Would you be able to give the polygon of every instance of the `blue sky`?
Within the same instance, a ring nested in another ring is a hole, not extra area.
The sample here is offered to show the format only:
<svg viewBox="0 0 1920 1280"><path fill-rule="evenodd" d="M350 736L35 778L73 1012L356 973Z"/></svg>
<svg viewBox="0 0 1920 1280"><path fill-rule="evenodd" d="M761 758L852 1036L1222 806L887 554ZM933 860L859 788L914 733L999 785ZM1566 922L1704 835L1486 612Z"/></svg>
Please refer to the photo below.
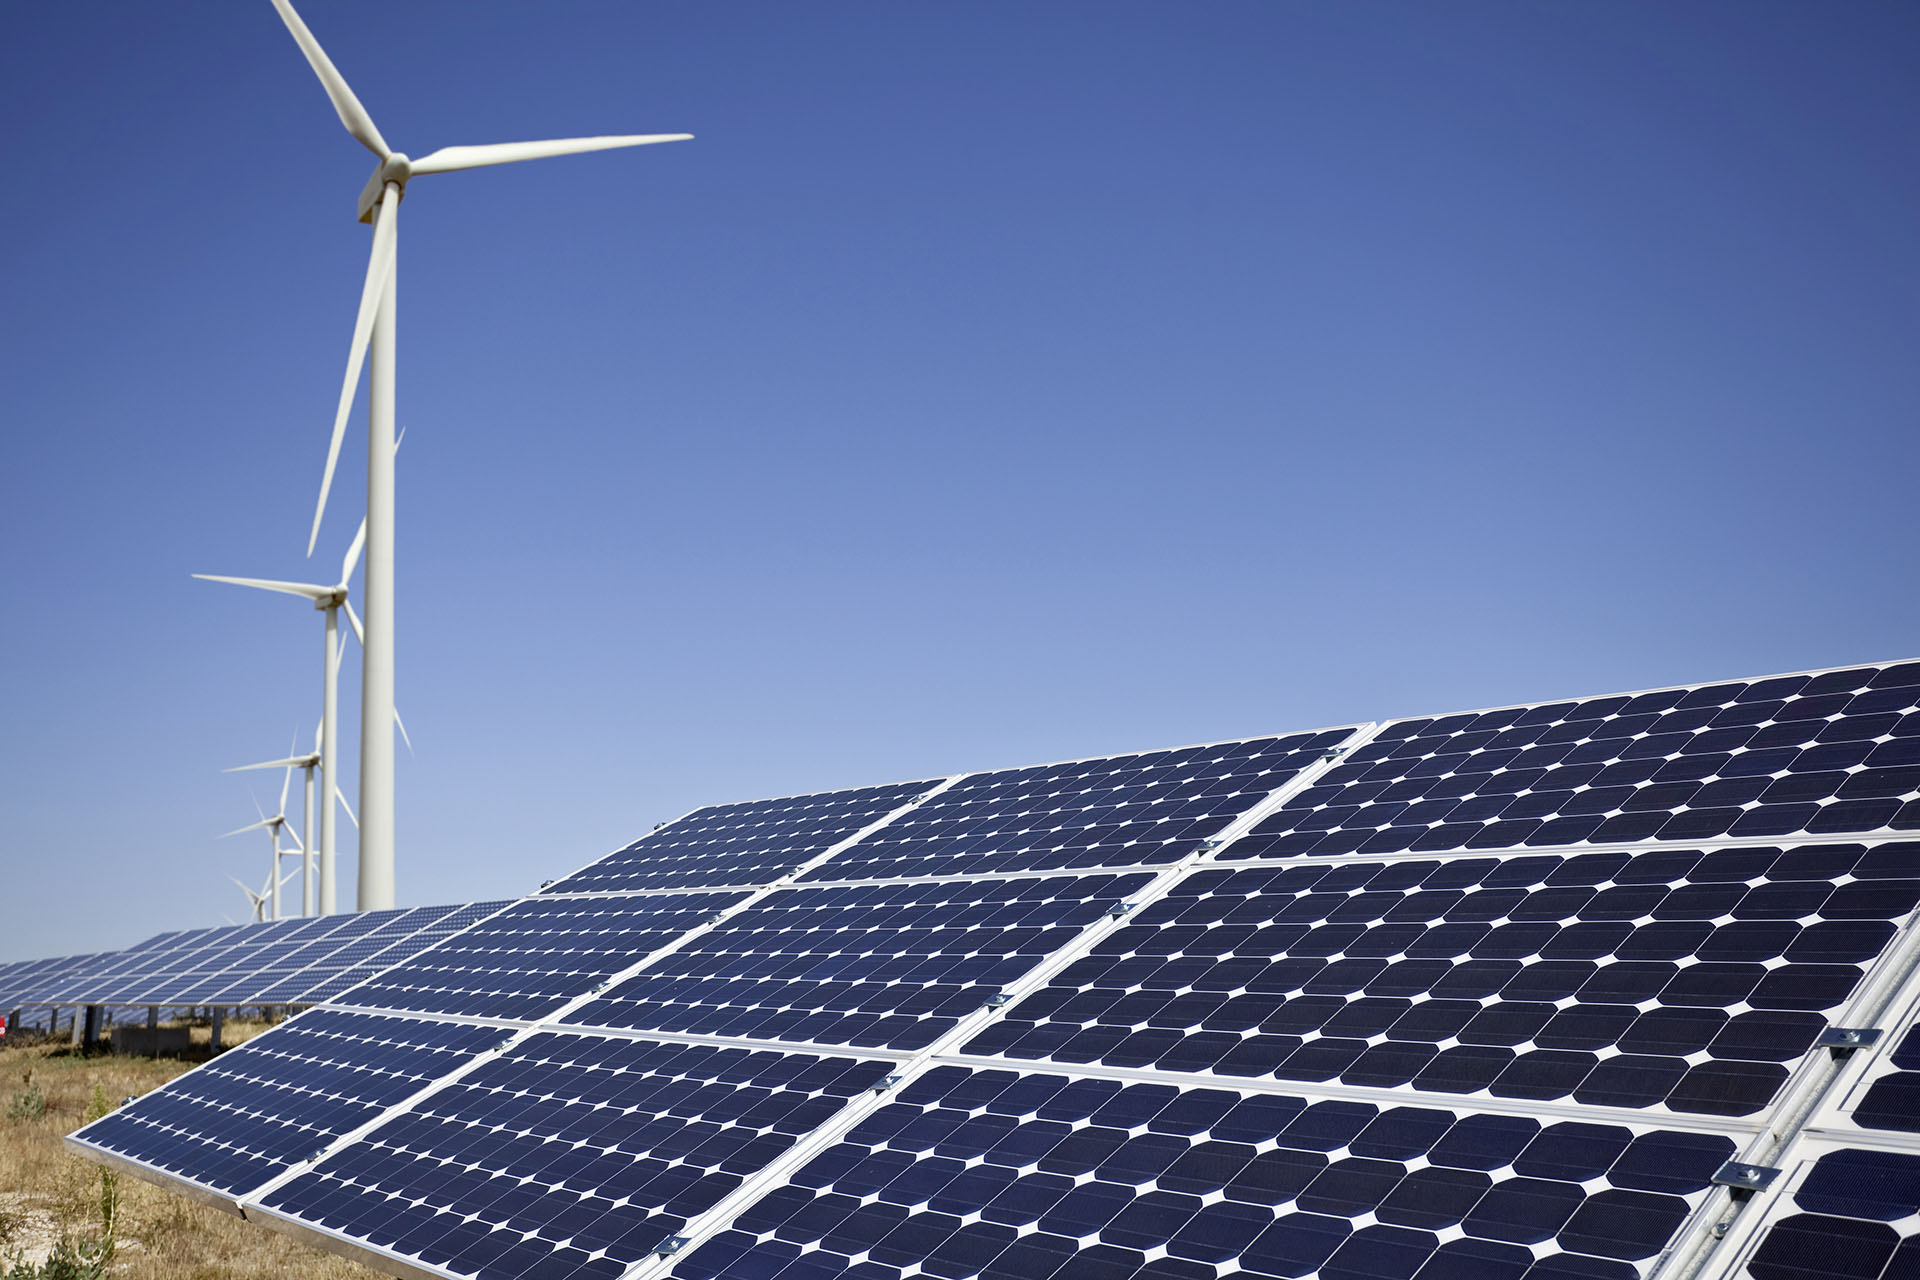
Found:
<svg viewBox="0 0 1920 1280"><path fill-rule="evenodd" d="M419 753L400 758L398 888L403 904L518 895L699 804L1412 714L1914 655L1920 176L1920 14L1907 4L1132 3L506 4L307 2L302 12L393 144L418 156L443 145L613 132L692 131L696 142L421 179L409 190L401 255L398 697ZM1 959L98 949L242 912L227 874L262 879L265 841L223 840L278 783L221 768L278 754L318 716L319 621L303 603L190 581L190 572L325 578L350 539L366 451L359 414L315 562L302 557L368 241L352 210L371 158L345 135L267 1L215 5L55 4L12 11L0 89L11 132L1 260L8 705L0 738Z"/></svg>

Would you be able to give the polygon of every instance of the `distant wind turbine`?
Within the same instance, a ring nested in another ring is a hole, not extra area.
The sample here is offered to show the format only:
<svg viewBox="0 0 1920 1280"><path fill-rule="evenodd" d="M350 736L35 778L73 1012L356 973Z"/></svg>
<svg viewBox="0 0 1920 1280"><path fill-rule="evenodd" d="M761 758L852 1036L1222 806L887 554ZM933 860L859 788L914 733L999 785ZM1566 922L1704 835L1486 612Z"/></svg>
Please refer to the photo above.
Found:
<svg viewBox="0 0 1920 1280"><path fill-rule="evenodd" d="M367 575L365 590L366 633L363 643L359 910L384 909L394 906L393 830L394 808L392 731L394 634L393 616L394 486L390 443L394 437L394 400L397 323L396 280L398 210L407 182L417 176L573 154L683 140L688 134L623 135L443 148L416 160L393 150L289 0L271 1L314 71L348 133L374 154L379 164L358 198L358 218L373 225L373 241L308 548L312 555L364 359L372 346L369 399Z"/></svg>
<svg viewBox="0 0 1920 1280"><path fill-rule="evenodd" d="M256 923L265 920L264 910L269 900L269 890L264 886L261 892L256 892L244 882L233 876L228 877L240 888L249 900L252 918Z"/></svg>
<svg viewBox="0 0 1920 1280"><path fill-rule="evenodd" d="M281 860L285 853L294 851L280 848L283 834L299 843L297 838L292 835L285 813L286 801L293 769L289 767L283 776L283 785L276 814L270 817L262 813L259 821L223 834L222 839L265 828L270 834L272 856L269 895L272 920L282 919L282 887ZM255 800L256 812L260 808Z"/></svg>
<svg viewBox="0 0 1920 1280"><path fill-rule="evenodd" d="M216 575L193 574L197 578L312 599L315 609L324 612L323 707L319 738L320 768L325 786L338 790L338 671L343 641L339 633L338 611L347 600L350 580L361 554L367 527L364 520L342 561L338 582L328 585ZM319 843L319 914L332 914L336 911L335 864L336 836L331 805L321 807Z"/></svg>
<svg viewBox="0 0 1920 1280"><path fill-rule="evenodd" d="M304 792L301 875L302 892L301 913L303 917L315 915L314 888L314 770L321 765L321 728L316 728L314 750L303 755L294 755L291 742L287 758L230 768L223 772L235 772L284 767L290 771L296 767L304 771L303 787Z"/></svg>

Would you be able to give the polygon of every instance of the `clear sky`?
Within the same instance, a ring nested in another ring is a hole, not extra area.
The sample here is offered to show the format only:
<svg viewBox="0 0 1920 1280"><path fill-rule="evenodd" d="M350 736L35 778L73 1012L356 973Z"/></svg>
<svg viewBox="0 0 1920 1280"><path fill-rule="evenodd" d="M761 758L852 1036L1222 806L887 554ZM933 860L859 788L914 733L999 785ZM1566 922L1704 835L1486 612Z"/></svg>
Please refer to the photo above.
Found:
<svg viewBox="0 0 1920 1280"><path fill-rule="evenodd" d="M402 904L519 895L700 804L1430 712L1915 655L1920 382L1920 8L1892 3L1099 3L540 4L307 0L302 13L398 149L599 133L692 131L694 142L416 180L405 204L400 283L398 700L419 754L399 757L398 884ZM302 602L189 580L193 571L327 580L352 534L367 446L359 414L315 560L302 558L369 239L353 208L372 159L345 134L269 3L15 5L0 53L6 156L0 323L7 702L0 724L0 959L100 949L245 912L228 874L264 878L264 838L215 839L275 798L277 779L219 771L310 740L319 700L320 619ZM357 735L357 650L348 652L348 751Z"/></svg>

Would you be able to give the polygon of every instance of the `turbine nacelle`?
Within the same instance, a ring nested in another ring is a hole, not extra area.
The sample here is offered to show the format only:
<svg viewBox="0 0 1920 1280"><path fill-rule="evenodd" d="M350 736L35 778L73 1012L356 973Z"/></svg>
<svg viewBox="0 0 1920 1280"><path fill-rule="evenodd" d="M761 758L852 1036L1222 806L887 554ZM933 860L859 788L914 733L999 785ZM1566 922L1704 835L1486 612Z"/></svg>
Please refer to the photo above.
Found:
<svg viewBox="0 0 1920 1280"><path fill-rule="evenodd" d="M394 153L384 159L374 172L360 194L358 202L358 221L365 223L372 223L374 209L384 197L386 184L393 183L400 188L403 196L405 184L413 173L411 159L403 153Z"/></svg>

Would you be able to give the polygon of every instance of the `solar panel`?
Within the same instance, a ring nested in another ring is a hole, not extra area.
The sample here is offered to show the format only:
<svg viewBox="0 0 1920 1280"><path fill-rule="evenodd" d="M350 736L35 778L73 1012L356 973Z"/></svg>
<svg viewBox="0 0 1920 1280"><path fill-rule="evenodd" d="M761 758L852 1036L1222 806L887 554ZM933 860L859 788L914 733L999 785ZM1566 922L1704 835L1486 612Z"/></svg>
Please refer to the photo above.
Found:
<svg viewBox="0 0 1920 1280"><path fill-rule="evenodd" d="M1716 838L1912 830L1920 821L1920 661L1393 722L1258 826L1234 856L1411 852L1658 840L1690 842Z"/></svg>
<svg viewBox="0 0 1920 1280"><path fill-rule="evenodd" d="M158 1092L150 1093L85 1128L71 1140L78 1146L168 1177L221 1201L234 1201L296 1163L311 1158L340 1135L363 1124L502 1039L499 1029L316 1008L206 1063Z"/></svg>
<svg viewBox="0 0 1920 1280"><path fill-rule="evenodd" d="M792 889L770 895L566 1016L569 1023L765 1040L903 1049L922 1049L1152 879L1146 875L1101 875Z"/></svg>
<svg viewBox="0 0 1920 1280"><path fill-rule="evenodd" d="M802 877L814 881L929 875L966 875L1173 863L1217 835L1234 820L1351 738L1352 729L1340 729L969 775Z"/></svg>
<svg viewBox="0 0 1920 1280"><path fill-rule="evenodd" d="M426 1267L462 1274L618 1276L840 1109L848 1098L872 1088L893 1065L878 1061L542 1032L483 1064L260 1198L258 1211L300 1222Z"/></svg>
<svg viewBox="0 0 1920 1280"><path fill-rule="evenodd" d="M527 899L340 994L334 1002L357 1007L529 1020L550 1014L648 953L713 920L715 916L746 899L747 894L712 892L610 898Z"/></svg>
<svg viewBox="0 0 1920 1280"><path fill-rule="evenodd" d="M711 807L695 811L543 890L552 893L747 886L770 882L804 864L938 785L940 779Z"/></svg>
<svg viewBox="0 0 1920 1280"><path fill-rule="evenodd" d="M1609 1274L1595 1259L1639 1260L1654 1257L1701 1199L1734 1144L1723 1136L1669 1132L1638 1125L1559 1122L1228 1089L947 1067L926 1074L673 1270L683 1280L798 1275L971 1276L1021 1280L1058 1274L1093 1277L1250 1275L1348 1277L1468 1276L1490 1279L1554 1273L1556 1258L1578 1259L1566 1274Z"/></svg>
<svg viewBox="0 0 1920 1280"><path fill-rule="evenodd" d="M1552 854L1209 868L1191 876L968 1045L969 1052L1057 1062L1079 1062L1381 1087L1745 1116L1767 1105L1826 1024L1822 1014L1844 1002L1920 899L1920 843Z"/></svg>
<svg viewBox="0 0 1920 1280"><path fill-rule="evenodd" d="M149 1176L209 1188L165 1166L165 1131L103 1126L180 1091L198 1141L253 1160L227 1193L252 1216L410 1275L708 1280L1240 1280L1643 1280L1902 1276L1920 1209L1901 1161L1920 1161L1920 1038L1907 1038L1920 1006L1920 838L1910 761L1920 662L1410 720L701 810L362 983L334 1003L249 1043L264 1051L319 1012L477 1036L374 1100L351 1074L317 1092L361 1108L301 1151L270 1139L309 1105L300 1095L188 1077L81 1134ZM1856 1053L1843 1028L1888 1031ZM1743 1166L1780 1165L1778 1191Z"/></svg>

